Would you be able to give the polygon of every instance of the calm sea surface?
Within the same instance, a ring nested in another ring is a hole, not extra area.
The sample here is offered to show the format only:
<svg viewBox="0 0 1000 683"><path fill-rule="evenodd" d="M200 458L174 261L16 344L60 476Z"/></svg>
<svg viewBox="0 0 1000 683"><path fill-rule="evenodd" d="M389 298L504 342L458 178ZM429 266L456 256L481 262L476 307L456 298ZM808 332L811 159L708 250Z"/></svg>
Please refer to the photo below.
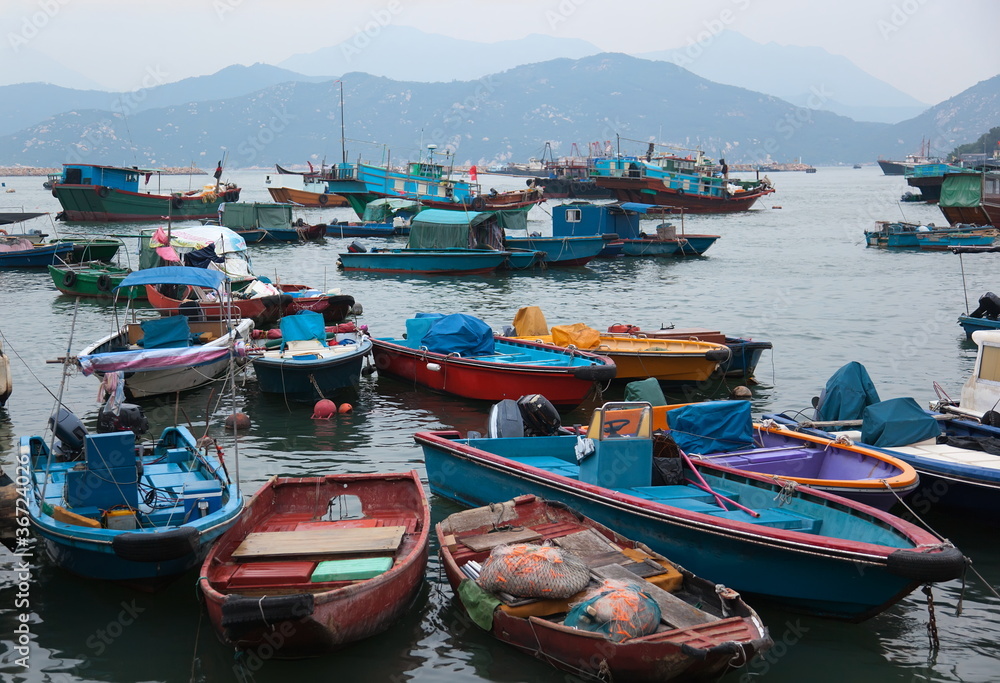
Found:
<svg viewBox="0 0 1000 683"><path fill-rule="evenodd" d="M334 262L350 240L251 248L256 273L285 281L343 290L365 306L362 320L376 335L401 335L405 319L418 311L467 312L481 317L496 329L510 323L519 306L540 305L551 324L582 322L601 328L623 321L654 329L663 324L706 327L774 342L758 368L754 412L805 408L837 367L853 359L865 363L883 398L910 395L923 404L932 399L935 380L954 398L972 367L976 353L955 321L966 305L959 257L947 253L891 252L865 248L862 232L880 218L945 223L936 206L896 204L907 185L871 168L821 168L817 174L774 173L777 192L743 215L686 218L687 231L723 235L703 259L598 261L585 268L458 278L387 276L338 272ZM29 608L17 607L15 561L0 549L0 678L15 681L282 681L299 680L556 682L564 675L496 642L463 619L453 604L433 550L425 586L409 614L388 632L329 657L301 662L242 660L216 640L197 598L194 572L150 596L69 576L37 554L30 563ZM963 586L956 581L933 590L941 649L929 650L927 601L919 591L876 618L856 626L800 616L754 600L777 644L770 654L726 678L731 681L988 681L1000 679L1000 603L970 573L962 616L955 616ZM243 491L249 495L270 476L425 469L411 434L421 429L483 429L488 406L436 395L406 383L373 375L363 379L354 413L329 421L311 421L310 408L260 394L252 375L238 385L235 403L254 423L238 443ZM42 433L60 383L60 366L45 363L110 331L113 322L111 305L60 297L45 271L0 271L0 327L14 371L14 394L0 414L0 452L9 471L18 436ZM206 388L172 401L143 403L157 431L179 419L200 434L207 423L217 436L232 404ZM1000 584L1000 558L995 531L976 522L931 512L929 522L973 558L976 569L994 585ZM0 195L0 208L58 212L58 204L35 178L1 178L14 192ZM77 375L66 381L64 400L92 427L96 416L97 380ZM996 286L998 255L963 257L969 300ZM31 651L28 670L16 665L9 638L21 613L30 615ZM139 225L71 226L34 222L49 233L136 234ZM265 172L236 172L230 176L244 187L243 200L267 201ZM302 211L307 223L349 217L349 209ZM482 175L483 186L507 189L523 186L523 179ZM550 219L544 205L532 211L532 230L548 231ZM731 386L716 382L698 389L698 397L724 397ZM432 498L435 522L457 509L451 502ZM164 179L181 191L208 181L207 177ZM593 402L564 417L566 422L583 422ZM137 264L135 240L127 240L131 265ZM619 398L622 390L613 386L604 397ZM234 443L225 439L226 452L233 459Z"/></svg>

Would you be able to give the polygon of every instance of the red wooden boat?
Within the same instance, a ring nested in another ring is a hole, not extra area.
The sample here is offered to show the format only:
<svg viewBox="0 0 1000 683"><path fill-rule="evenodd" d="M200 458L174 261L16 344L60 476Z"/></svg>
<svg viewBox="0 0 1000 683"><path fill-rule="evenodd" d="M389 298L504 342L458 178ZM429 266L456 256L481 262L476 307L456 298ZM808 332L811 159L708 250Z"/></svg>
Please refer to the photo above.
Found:
<svg viewBox="0 0 1000 683"><path fill-rule="evenodd" d="M250 500L238 522L220 538L202 565L199 583L211 622L222 641L240 650L268 646L277 658L297 658L321 655L388 629L406 611L419 590L426 570L430 524L429 507L416 471L405 474L348 474L298 478L271 478Z"/></svg>
<svg viewBox="0 0 1000 683"><path fill-rule="evenodd" d="M563 505L527 495L506 502L453 514L436 526L441 560L451 586L474 621L498 639L559 669L587 678L620 681L716 680L731 668L742 667L756 655L764 652L773 644L758 616L734 591L693 575L643 544L628 539ZM544 543L575 555L591 569L591 580L588 588L568 598L528 599L487 592L477 579L493 547L510 543ZM569 612L574 604L586 599L587 591L607 578L636 587L655 601L660 610L660 621L650 633L620 639L565 624L577 623Z"/></svg>
<svg viewBox="0 0 1000 683"><path fill-rule="evenodd" d="M276 286L282 291L281 295L255 296L247 298L234 298L231 305L239 311L239 317L252 319L257 328L275 323L282 315L291 315L303 310L315 311L322 314L326 323L333 324L343 321L350 312L355 302L354 297L346 295L295 296L313 289L305 285L284 284ZM173 315L178 313L208 319L226 317L227 303L208 299L205 291L201 288L186 286L173 292L169 287L146 285L146 292L150 303L164 315Z"/></svg>
<svg viewBox="0 0 1000 683"><path fill-rule="evenodd" d="M596 354L496 336L494 354L483 356L432 352L420 343L423 333L417 333L410 327L414 320L429 325L430 318L415 318L407 321L407 339L373 338L373 357L378 372L399 377L431 389L467 398L494 402L542 392L554 406L574 408L583 401L597 382L607 382L615 377L616 367L611 359Z"/></svg>

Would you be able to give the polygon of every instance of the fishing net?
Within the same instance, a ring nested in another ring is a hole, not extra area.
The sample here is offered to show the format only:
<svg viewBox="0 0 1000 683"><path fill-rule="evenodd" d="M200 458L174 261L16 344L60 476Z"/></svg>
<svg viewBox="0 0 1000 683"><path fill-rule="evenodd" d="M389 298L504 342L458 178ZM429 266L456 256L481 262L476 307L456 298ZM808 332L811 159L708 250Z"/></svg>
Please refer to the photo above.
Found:
<svg viewBox="0 0 1000 683"><path fill-rule="evenodd" d="M636 587L621 581L606 580L599 586L587 592L582 601L574 605L564 621L564 625L591 632L600 633L617 642L649 634L655 631L660 621L661 613L658 605L650 596Z"/></svg>
<svg viewBox="0 0 1000 683"><path fill-rule="evenodd" d="M516 597L527 598L567 598L583 590L589 582L590 574L587 565L576 556L555 547L526 544L496 546L484 563L478 582L481 587L493 593L504 592Z"/></svg>

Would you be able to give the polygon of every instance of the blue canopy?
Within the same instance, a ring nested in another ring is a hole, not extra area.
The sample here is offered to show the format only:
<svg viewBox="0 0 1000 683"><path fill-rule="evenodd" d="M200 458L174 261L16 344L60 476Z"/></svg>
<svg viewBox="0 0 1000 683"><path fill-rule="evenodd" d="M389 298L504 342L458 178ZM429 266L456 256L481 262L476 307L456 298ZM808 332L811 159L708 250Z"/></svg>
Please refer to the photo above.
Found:
<svg viewBox="0 0 1000 683"><path fill-rule="evenodd" d="M649 210L653 209L652 213L668 213L672 212L669 208L657 205L633 202L624 202L620 204L621 209L628 212L644 214L652 212Z"/></svg>
<svg viewBox="0 0 1000 683"><path fill-rule="evenodd" d="M752 448L754 446L751 407L749 401L710 401L686 405L669 411L667 417L670 433L678 447L687 453L707 454Z"/></svg>
<svg viewBox="0 0 1000 683"><path fill-rule="evenodd" d="M441 225L463 225L465 226L474 225L481 221L476 219L485 214L481 212L437 209L424 209L414 216L411 223L411 227L428 224ZM484 215L488 218L491 214L488 213Z"/></svg>
<svg viewBox="0 0 1000 683"><path fill-rule="evenodd" d="M317 340L321 345L326 346L326 336L325 323L322 314L312 311L303 310L294 315L284 316L279 324L282 335L282 345L289 341Z"/></svg>
<svg viewBox="0 0 1000 683"><path fill-rule="evenodd" d="M426 347L430 352L445 354L458 353L462 356L474 356L492 355L495 351L493 330L483 321L473 316L459 313L445 316L434 322L420 341L421 345Z"/></svg>
<svg viewBox="0 0 1000 683"><path fill-rule="evenodd" d="M226 279L225 274L220 271L181 266L166 266L139 270L131 273L125 277L116 289L133 286L164 284L176 284L206 287L219 290Z"/></svg>
<svg viewBox="0 0 1000 683"><path fill-rule="evenodd" d="M913 398L905 397L891 399L866 407L863 414L862 435L862 442L874 446L888 448L907 445L937 437L941 434L941 429L936 419L920 407Z"/></svg>
<svg viewBox="0 0 1000 683"><path fill-rule="evenodd" d="M822 421L854 420L862 419L865 408L880 401L877 391L865 367L857 362L851 362L838 369L828 381L820 397L815 419Z"/></svg>

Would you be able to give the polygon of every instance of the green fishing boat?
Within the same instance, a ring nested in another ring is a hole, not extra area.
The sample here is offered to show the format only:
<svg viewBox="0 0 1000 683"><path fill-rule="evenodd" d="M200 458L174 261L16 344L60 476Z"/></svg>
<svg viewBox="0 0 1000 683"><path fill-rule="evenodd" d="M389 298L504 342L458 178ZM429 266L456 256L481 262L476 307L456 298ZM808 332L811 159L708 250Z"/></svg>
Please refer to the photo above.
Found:
<svg viewBox="0 0 1000 683"><path fill-rule="evenodd" d="M95 261L90 262L54 265L49 265L48 270L56 287L61 293L73 296L100 298L113 298L115 289L128 274L132 272L129 268L115 266ZM145 300L147 296L144 287L134 287L121 295Z"/></svg>
<svg viewBox="0 0 1000 683"><path fill-rule="evenodd" d="M70 221L118 222L123 221L157 221L169 216L174 220L215 218L221 203L238 201L240 190L235 184L208 184L203 189L183 192L172 192L160 188L161 171L155 170L86 164L65 164L61 180L52 188L52 193L64 209L55 218ZM156 191L148 188L152 176L157 176ZM140 189L140 178L146 180Z"/></svg>
<svg viewBox="0 0 1000 683"><path fill-rule="evenodd" d="M54 242L71 242L74 250L63 259L73 263L84 263L92 261L98 261L106 263L111 263L123 244L122 240L115 238L80 238L67 237L50 240Z"/></svg>

